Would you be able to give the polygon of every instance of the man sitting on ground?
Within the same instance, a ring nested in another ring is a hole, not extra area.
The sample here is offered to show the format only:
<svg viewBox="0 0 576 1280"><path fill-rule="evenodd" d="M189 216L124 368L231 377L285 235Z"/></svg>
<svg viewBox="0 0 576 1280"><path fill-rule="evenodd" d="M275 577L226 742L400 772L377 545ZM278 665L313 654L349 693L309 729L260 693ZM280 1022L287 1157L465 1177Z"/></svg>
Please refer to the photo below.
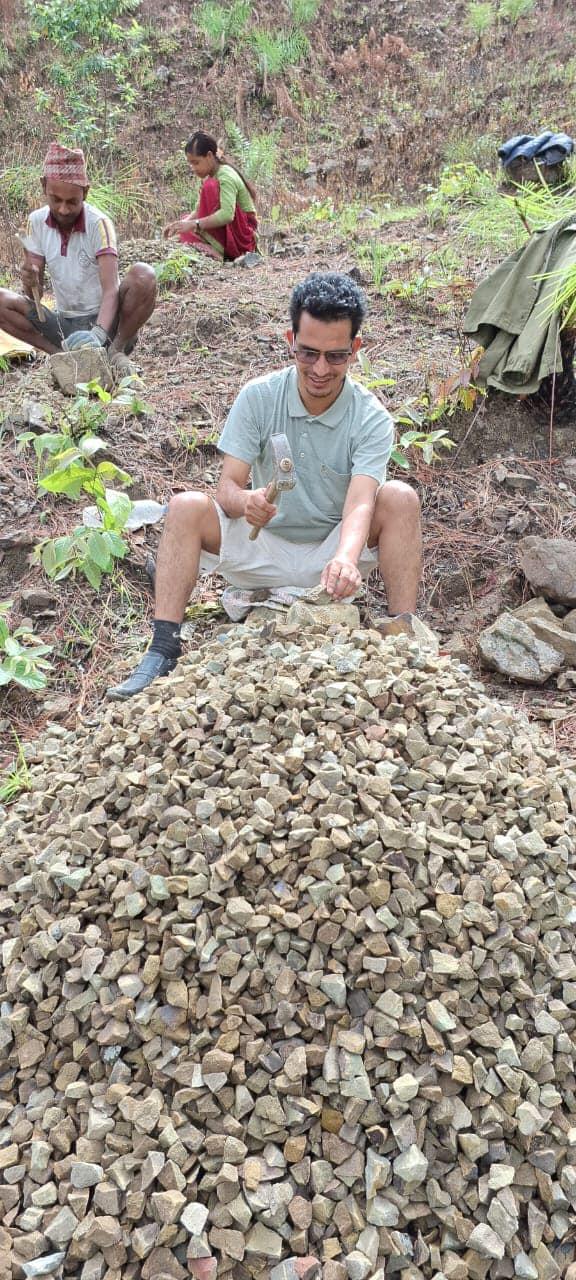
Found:
<svg viewBox="0 0 576 1280"><path fill-rule="evenodd" d="M393 442L393 421L376 397L347 375L360 344L359 330L365 311L365 297L348 275L313 273L294 289L291 300L291 329L286 335L296 364L248 382L231 409L218 445L225 458L214 496L195 490L172 498L158 554L156 581L156 619L151 647L131 676L108 692L116 700L130 697L173 668L180 654L180 625L200 568L218 572L235 587L323 586L335 602L352 596L369 570L378 564L386 589L389 614L414 613L421 574L420 502L413 488L400 481L383 482ZM283 493L278 507L266 500L267 440L276 433L287 434L295 462L296 488ZM254 527L262 531L254 542L248 536Z"/></svg>
<svg viewBox="0 0 576 1280"><path fill-rule="evenodd" d="M127 354L132 350L137 333L153 311L156 297L156 278L152 267L142 263L134 264L120 283L115 231L110 219L85 199L89 188L83 152L79 149L70 149L53 142L45 158L42 181L47 204L30 214L25 242L25 260L22 272L24 295L4 289L0 290L0 329L44 352L53 353L63 348L69 350L85 345L106 348L116 372L128 372ZM32 299L43 295L45 267L49 270L57 309L42 308L45 319L40 319Z"/></svg>

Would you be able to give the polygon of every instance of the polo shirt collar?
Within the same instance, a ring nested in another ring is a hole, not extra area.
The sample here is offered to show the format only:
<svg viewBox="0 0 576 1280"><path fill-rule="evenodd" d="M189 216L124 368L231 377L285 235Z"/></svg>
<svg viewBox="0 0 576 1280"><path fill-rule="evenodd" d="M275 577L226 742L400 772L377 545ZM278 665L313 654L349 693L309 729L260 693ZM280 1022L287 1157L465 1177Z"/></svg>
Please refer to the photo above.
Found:
<svg viewBox="0 0 576 1280"><path fill-rule="evenodd" d="M68 239L72 233L76 232L85 233L86 229L85 209L83 205L79 215L74 223L69 230L63 231L52 215L50 209L45 220L46 225L52 229L58 230L63 238Z"/></svg>
<svg viewBox="0 0 576 1280"><path fill-rule="evenodd" d="M337 427L344 417L350 405L353 394L353 385L348 375L346 375L343 386L339 395L334 403L320 415L310 415L302 401L297 387L297 370L293 367L290 371L290 376L288 388L288 410L291 417L303 417L310 418L330 428Z"/></svg>

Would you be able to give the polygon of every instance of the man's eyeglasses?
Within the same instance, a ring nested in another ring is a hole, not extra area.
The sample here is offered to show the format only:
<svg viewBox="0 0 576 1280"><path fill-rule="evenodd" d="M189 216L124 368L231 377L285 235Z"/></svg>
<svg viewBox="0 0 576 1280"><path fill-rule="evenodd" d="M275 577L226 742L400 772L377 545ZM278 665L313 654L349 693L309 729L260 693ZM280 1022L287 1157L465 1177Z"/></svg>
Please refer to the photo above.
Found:
<svg viewBox="0 0 576 1280"><path fill-rule="evenodd" d="M314 349L293 344L292 347L292 353L297 361L303 364L310 365L314 365L323 355L329 365L340 365L346 363L352 355L352 349L340 350L329 350L324 352Z"/></svg>

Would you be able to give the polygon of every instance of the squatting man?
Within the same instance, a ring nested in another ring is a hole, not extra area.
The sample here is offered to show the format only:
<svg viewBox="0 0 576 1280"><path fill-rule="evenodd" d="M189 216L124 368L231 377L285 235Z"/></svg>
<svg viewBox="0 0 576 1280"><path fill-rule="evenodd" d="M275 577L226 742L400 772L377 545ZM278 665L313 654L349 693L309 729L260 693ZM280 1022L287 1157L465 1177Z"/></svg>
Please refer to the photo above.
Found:
<svg viewBox="0 0 576 1280"><path fill-rule="evenodd" d="M4 289L0 290L0 329L46 353L83 346L106 348L117 376L131 372L128 356L139 330L152 313L156 296L156 278L152 267L143 263L135 263L120 282L115 230L111 221L101 210L86 201L89 187L84 156L81 148L67 148L53 141L44 160L42 183L46 204L30 213L24 246L25 258L22 272L23 294ZM38 314L33 299L42 297L46 267L49 271L57 309L42 307L43 319Z"/></svg>
<svg viewBox="0 0 576 1280"><path fill-rule="evenodd" d="M385 586L389 614L414 613L421 574L420 508L417 495L409 485L396 481L384 482L393 440L393 419L373 394L351 379L348 371L362 342L359 333L366 307L364 295L349 276L336 273L312 273L291 293L291 327L286 335L294 364L246 383L232 407L218 443L224 462L214 494L194 490L172 498L157 559L155 622L151 646L140 663L126 681L108 691L110 697L125 700L172 670L180 654L180 624L200 571L218 572L235 588L311 587L320 584L336 602L352 597L369 571L378 565ZM267 500L267 442L272 434L286 433L295 463L296 484L276 506ZM248 535L256 527L260 532L253 542Z"/></svg>

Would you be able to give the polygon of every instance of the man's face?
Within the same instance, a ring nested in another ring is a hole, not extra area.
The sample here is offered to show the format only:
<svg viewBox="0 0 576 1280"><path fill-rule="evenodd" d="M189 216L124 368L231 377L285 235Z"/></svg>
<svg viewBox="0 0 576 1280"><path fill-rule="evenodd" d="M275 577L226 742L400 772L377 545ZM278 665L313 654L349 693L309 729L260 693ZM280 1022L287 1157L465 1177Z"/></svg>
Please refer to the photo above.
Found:
<svg viewBox="0 0 576 1280"><path fill-rule="evenodd" d="M288 331L287 338L294 351L296 362L299 389L309 400L334 401L339 394L346 374L352 360L361 343L360 336L352 339L350 318L327 321L317 319L305 311L301 313L297 334ZM339 353L341 357L336 363L327 360L326 353Z"/></svg>
<svg viewBox="0 0 576 1280"><path fill-rule="evenodd" d="M52 216L60 227L64 229L72 227L80 214L88 188L83 188L77 185L58 181L51 179L47 179L44 185L45 194Z"/></svg>

